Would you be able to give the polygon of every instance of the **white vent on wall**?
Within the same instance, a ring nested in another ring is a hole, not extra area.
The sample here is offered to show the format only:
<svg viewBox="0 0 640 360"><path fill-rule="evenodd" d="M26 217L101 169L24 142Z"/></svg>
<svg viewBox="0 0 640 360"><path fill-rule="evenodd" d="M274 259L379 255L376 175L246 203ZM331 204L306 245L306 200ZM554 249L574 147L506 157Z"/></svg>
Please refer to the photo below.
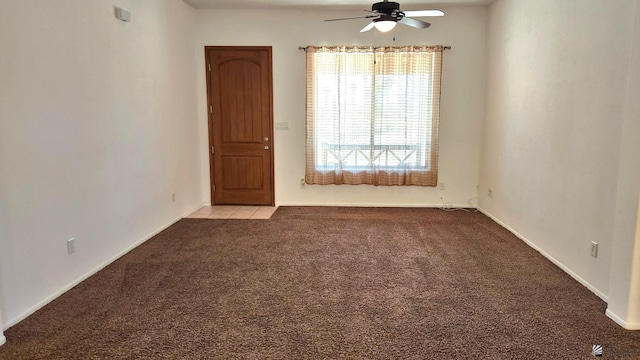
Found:
<svg viewBox="0 0 640 360"><path fill-rule="evenodd" d="M126 22L130 22L131 17L130 16L130 12L124 9L117 7L115 7L115 17L120 20Z"/></svg>

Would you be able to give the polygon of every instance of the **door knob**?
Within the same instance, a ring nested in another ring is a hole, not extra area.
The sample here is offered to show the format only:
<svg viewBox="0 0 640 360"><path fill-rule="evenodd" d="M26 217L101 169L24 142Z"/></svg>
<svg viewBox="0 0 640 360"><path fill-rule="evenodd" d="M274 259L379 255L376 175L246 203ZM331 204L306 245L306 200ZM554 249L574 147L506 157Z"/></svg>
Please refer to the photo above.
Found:
<svg viewBox="0 0 640 360"><path fill-rule="evenodd" d="M270 140L269 139L268 137L264 137L264 140L265 142Z"/></svg>
<svg viewBox="0 0 640 360"><path fill-rule="evenodd" d="M269 150L269 146L265 145L264 148L265 150Z"/></svg>

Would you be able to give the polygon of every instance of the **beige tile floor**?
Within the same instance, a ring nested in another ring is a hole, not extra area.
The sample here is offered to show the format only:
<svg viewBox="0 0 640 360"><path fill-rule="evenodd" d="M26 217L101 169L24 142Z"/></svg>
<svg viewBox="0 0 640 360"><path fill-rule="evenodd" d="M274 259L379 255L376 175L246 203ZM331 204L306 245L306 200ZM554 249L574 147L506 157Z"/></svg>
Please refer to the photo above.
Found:
<svg viewBox="0 0 640 360"><path fill-rule="evenodd" d="M267 206L239 206L220 205L216 206L205 206L186 217L190 218L226 219L269 219L277 209L277 207Z"/></svg>

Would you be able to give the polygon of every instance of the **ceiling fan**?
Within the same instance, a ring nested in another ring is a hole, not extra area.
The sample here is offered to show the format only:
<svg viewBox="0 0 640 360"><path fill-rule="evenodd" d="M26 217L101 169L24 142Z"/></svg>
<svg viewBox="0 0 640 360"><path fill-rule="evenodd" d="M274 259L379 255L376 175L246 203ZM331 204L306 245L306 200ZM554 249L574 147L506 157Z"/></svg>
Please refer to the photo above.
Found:
<svg viewBox="0 0 640 360"><path fill-rule="evenodd" d="M324 21L336 21L366 18L373 18L372 22L363 28L360 32L365 32L370 30L374 27L381 32L387 32L393 29L398 22L406 25L420 29L427 29L431 24L412 18L415 17L442 16L445 14L440 10L428 10L400 11L400 3L384 0L373 4L371 11L365 10L371 14L360 17L356 17L333 19L329 19Z"/></svg>

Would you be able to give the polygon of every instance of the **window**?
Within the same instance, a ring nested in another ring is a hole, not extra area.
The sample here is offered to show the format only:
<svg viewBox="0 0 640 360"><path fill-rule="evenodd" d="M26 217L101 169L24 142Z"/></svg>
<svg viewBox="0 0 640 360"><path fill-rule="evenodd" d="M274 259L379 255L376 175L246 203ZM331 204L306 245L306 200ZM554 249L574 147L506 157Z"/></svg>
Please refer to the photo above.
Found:
<svg viewBox="0 0 640 360"><path fill-rule="evenodd" d="M307 97L306 182L312 184L356 184L437 186L437 175L438 128L442 46L372 47L352 47L339 46L311 47L307 48Z"/></svg>

